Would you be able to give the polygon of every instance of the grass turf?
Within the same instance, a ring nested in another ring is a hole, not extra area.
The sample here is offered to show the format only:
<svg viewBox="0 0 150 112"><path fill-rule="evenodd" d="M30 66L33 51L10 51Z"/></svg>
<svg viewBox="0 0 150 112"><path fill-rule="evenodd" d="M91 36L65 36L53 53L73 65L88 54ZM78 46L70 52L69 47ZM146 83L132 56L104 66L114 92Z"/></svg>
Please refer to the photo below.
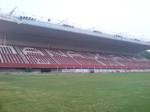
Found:
<svg viewBox="0 0 150 112"><path fill-rule="evenodd" d="M40 75L26 75L4 74L0 73L0 112L148 112L150 109L150 73L133 73L121 74L123 73L117 74L66 74L60 75L62 74Z"/></svg>

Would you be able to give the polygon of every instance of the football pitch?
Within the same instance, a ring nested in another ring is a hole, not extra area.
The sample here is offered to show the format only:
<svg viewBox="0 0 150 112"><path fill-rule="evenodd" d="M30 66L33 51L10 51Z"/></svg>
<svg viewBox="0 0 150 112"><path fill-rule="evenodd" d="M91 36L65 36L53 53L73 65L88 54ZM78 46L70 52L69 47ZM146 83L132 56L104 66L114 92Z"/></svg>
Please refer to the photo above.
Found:
<svg viewBox="0 0 150 112"><path fill-rule="evenodd" d="M22 74L0 73L0 112L150 112L150 73L125 73L103 74L73 74L69 73L65 74L39 74L35 75Z"/></svg>

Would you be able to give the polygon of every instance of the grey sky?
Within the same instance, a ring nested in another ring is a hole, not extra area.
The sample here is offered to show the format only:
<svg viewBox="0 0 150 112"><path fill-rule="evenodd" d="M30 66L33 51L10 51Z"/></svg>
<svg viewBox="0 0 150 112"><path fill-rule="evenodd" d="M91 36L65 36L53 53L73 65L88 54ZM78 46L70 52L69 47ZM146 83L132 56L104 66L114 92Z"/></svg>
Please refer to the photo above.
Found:
<svg viewBox="0 0 150 112"><path fill-rule="evenodd" d="M150 1L148 0L0 0L0 9L4 11L8 12L14 8L16 5L17 7L17 11L18 11L35 15L43 16L57 19L62 20L66 20L73 23L78 24L84 28L88 28L97 27L101 30L104 31L110 31L119 33L123 33L124 35L128 34L134 36L134 38L136 38L147 41L150 41L150 6L149 8Z"/></svg>

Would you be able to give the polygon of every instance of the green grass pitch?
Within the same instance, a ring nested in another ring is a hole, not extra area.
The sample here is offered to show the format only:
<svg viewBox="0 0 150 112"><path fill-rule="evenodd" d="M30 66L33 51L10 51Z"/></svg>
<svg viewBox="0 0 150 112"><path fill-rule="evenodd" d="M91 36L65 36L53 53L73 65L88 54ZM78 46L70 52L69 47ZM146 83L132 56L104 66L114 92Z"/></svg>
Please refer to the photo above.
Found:
<svg viewBox="0 0 150 112"><path fill-rule="evenodd" d="M22 75L7 73L0 73L0 112L150 112L150 73L125 73L103 74L62 74L51 74L49 75L45 74L31 75L25 74L27 75Z"/></svg>

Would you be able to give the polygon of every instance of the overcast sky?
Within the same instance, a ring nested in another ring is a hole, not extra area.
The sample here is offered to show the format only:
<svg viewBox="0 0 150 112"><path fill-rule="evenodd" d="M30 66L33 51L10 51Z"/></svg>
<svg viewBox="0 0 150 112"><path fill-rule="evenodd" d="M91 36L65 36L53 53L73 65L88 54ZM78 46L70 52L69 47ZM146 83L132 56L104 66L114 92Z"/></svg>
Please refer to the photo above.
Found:
<svg viewBox="0 0 150 112"><path fill-rule="evenodd" d="M132 36L135 38L147 41L150 41L150 0L0 0L0 10L3 11L9 12L10 11L15 7L17 7L16 12L23 12L29 14L37 15L42 16L53 18L60 20L64 20L69 22L72 23L80 25L83 28L87 28L87 29L91 28L96 27L103 31L121 33L125 35L127 34Z"/></svg>

